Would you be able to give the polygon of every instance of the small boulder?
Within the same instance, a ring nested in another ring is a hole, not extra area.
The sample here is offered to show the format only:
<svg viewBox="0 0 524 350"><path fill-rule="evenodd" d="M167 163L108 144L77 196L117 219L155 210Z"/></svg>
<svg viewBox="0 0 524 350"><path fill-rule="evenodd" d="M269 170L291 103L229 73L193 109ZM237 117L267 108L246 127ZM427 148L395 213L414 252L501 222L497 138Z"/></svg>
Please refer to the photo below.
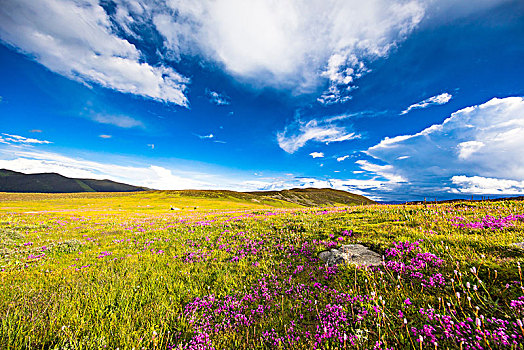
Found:
<svg viewBox="0 0 524 350"><path fill-rule="evenodd" d="M378 266L382 264L382 258L379 254L360 244L352 244L348 245L343 245L337 249L332 249L328 251L319 252L319 257L326 265L331 266L342 264L353 264L361 266Z"/></svg>

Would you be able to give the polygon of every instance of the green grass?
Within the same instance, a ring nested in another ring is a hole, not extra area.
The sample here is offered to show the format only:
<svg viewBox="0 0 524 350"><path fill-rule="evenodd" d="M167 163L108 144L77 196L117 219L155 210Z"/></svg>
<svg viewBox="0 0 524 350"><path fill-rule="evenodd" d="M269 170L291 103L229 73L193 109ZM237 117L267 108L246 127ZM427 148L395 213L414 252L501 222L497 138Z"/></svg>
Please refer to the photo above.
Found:
<svg viewBox="0 0 524 350"><path fill-rule="evenodd" d="M280 201L257 202L232 196L181 196L178 192L156 192L113 194L36 195L32 194L3 195L0 210L0 349L131 349L200 348L232 349L247 348L338 349L401 348L492 348L523 349L524 332L516 321L524 318L524 307L510 305L524 295L521 271L517 264L524 263L523 251L511 245L524 240L524 222L517 220L498 230L459 228L453 218L459 216L470 222L479 221L487 215L499 217L524 213L524 203L512 201L475 203L472 207L453 204L398 206L375 205L332 208L305 208ZM340 244L361 243L382 254L392 253L396 242L419 241L419 250L405 251L401 257L385 256L385 260L410 265L421 253L431 253L428 264L416 270L399 272L391 268L368 269L352 266L326 267L316 258L318 252ZM455 325L464 324L462 341L456 333L446 336L443 317L449 317ZM430 287L424 281L442 275L445 284ZM429 310L440 316L431 318L424 314ZM209 334L208 340L198 336Z"/></svg>

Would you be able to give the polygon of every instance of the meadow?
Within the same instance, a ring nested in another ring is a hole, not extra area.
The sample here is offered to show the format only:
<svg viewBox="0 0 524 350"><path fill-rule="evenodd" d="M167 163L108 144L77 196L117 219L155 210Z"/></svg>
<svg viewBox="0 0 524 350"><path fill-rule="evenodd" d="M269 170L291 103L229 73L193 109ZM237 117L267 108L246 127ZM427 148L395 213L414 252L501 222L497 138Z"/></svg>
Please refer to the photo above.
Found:
<svg viewBox="0 0 524 350"><path fill-rule="evenodd" d="M94 194L62 195L0 194L0 349L524 349L524 289L521 266L524 262L524 250L513 243L524 242L524 202L513 201L407 205L359 205L342 207L306 208L284 202L250 202L228 197L183 196L160 192L128 194ZM324 250L351 243L360 243L383 255L384 264L379 267L345 265L325 266L317 254Z"/></svg>

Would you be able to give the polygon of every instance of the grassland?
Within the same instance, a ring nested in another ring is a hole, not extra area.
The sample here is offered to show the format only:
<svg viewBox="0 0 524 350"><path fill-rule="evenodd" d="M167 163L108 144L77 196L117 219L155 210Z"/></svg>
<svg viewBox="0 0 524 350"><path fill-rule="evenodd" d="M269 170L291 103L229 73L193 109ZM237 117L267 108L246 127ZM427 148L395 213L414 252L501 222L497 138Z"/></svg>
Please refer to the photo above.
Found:
<svg viewBox="0 0 524 350"><path fill-rule="evenodd" d="M128 194L86 194L54 195L0 194L0 349L276 349L410 349L523 349L524 289L520 265L524 262L523 250L512 244L524 241L524 203L514 201L414 205L376 205L327 208L306 208L279 200L256 201L224 196L179 196L165 191ZM378 268L349 266L327 267L318 259L318 252L341 245L359 242L384 256L384 265Z"/></svg>

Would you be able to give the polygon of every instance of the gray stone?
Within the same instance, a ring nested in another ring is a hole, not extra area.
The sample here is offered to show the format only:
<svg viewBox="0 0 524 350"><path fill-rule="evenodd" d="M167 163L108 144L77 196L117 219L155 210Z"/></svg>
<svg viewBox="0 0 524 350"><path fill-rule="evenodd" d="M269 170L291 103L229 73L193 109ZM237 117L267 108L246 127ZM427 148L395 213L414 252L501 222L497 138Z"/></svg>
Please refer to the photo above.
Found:
<svg viewBox="0 0 524 350"><path fill-rule="evenodd" d="M343 245L337 249L332 249L328 251L319 252L319 257L326 265L331 266L342 264L353 264L361 266L377 266L382 264L382 257L375 252L360 244L352 244L348 245Z"/></svg>

